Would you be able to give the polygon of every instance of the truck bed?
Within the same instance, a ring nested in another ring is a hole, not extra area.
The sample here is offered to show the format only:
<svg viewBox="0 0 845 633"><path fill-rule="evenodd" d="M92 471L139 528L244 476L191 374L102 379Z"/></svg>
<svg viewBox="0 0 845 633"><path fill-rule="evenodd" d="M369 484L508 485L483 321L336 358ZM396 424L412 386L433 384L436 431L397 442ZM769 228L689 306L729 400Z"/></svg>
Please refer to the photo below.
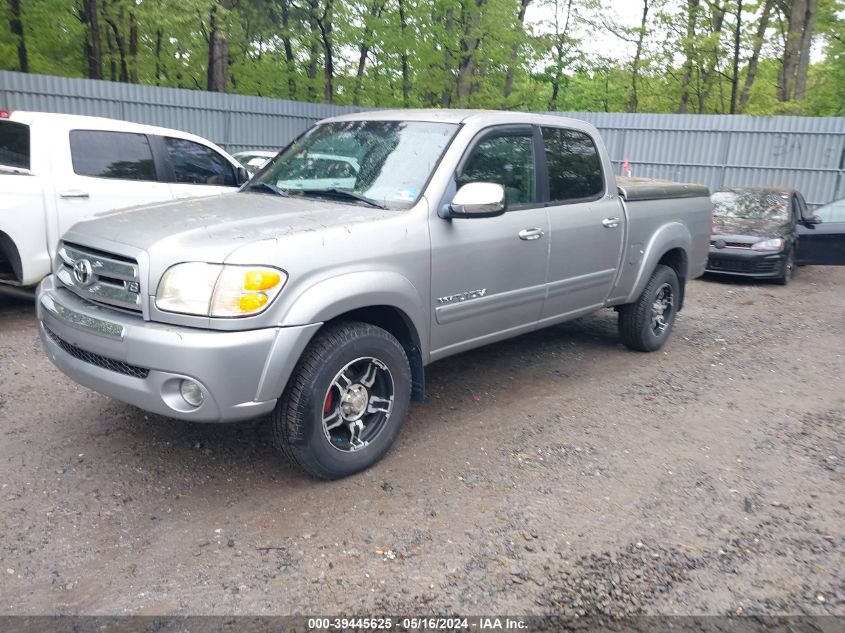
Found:
<svg viewBox="0 0 845 633"><path fill-rule="evenodd" d="M616 181L619 194L627 201L633 201L703 197L709 197L710 193L708 188L702 185L676 182L665 180L638 178L618 177Z"/></svg>

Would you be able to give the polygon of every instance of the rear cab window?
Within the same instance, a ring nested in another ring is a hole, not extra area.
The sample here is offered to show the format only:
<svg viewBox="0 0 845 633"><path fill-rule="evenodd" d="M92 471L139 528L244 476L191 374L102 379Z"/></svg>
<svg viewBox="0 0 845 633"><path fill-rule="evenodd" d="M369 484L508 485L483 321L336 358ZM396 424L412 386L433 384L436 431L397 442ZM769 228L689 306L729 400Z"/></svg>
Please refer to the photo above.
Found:
<svg viewBox="0 0 845 633"><path fill-rule="evenodd" d="M78 175L102 178L148 181L158 181L152 152L147 135L137 133L85 130L71 130L70 135L70 145L74 172Z"/></svg>
<svg viewBox="0 0 845 633"><path fill-rule="evenodd" d="M558 202L562 203L593 200L600 198L604 194L605 182L599 152L592 138L584 132L569 129L541 127L546 160L548 167L549 199L552 203Z"/></svg>
<svg viewBox="0 0 845 633"><path fill-rule="evenodd" d="M175 182L185 184L196 184L235 187L237 183L234 167L222 156L212 149L203 145L189 140L170 137L164 137L166 150L174 169Z"/></svg>
<svg viewBox="0 0 845 633"><path fill-rule="evenodd" d="M31 166L30 147L30 129L28 125L14 121L0 119L0 165L14 168L30 170Z"/></svg>

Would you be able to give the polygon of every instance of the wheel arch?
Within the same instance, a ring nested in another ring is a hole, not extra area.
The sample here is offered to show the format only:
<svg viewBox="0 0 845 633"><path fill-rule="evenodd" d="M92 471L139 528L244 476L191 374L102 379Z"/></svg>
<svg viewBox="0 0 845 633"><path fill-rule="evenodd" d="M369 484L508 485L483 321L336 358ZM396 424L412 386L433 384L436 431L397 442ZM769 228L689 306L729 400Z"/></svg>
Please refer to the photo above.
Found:
<svg viewBox="0 0 845 633"><path fill-rule="evenodd" d="M0 229L0 278L5 274L12 274L18 283L23 283L23 272L21 256L15 243L9 235Z"/></svg>
<svg viewBox="0 0 845 633"><path fill-rule="evenodd" d="M632 290L623 303L635 302L643 291L657 266L662 264L671 267L678 276L680 292L678 311L682 308L685 294L685 285L688 272L690 246L693 241L688 230L682 223L674 222L663 226L655 232L646 248L646 252L637 278Z"/></svg>

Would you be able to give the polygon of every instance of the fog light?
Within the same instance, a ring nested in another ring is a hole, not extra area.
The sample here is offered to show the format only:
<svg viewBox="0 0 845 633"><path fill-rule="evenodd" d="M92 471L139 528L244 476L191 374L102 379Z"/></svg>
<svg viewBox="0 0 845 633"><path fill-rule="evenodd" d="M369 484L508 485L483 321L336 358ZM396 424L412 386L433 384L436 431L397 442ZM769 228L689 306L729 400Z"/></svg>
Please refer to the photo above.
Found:
<svg viewBox="0 0 845 633"><path fill-rule="evenodd" d="M204 397L202 390L199 384L191 380L183 379L180 383L180 393L182 397L187 403L193 407L198 407L203 403Z"/></svg>

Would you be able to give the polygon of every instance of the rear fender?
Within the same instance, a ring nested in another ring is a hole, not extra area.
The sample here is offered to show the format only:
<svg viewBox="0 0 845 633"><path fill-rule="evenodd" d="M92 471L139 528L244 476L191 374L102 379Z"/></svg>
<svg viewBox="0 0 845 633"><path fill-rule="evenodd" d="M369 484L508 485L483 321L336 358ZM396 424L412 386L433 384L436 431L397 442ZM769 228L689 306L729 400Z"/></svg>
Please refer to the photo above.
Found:
<svg viewBox="0 0 845 633"><path fill-rule="evenodd" d="M682 223L674 222L662 226L655 232L644 250L643 262L641 266L632 290L626 298L623 303L631 303L637 300L643 291L661 258L672 249L679 248L684 251L688 262L692 239L688 230Z"/></svg>

